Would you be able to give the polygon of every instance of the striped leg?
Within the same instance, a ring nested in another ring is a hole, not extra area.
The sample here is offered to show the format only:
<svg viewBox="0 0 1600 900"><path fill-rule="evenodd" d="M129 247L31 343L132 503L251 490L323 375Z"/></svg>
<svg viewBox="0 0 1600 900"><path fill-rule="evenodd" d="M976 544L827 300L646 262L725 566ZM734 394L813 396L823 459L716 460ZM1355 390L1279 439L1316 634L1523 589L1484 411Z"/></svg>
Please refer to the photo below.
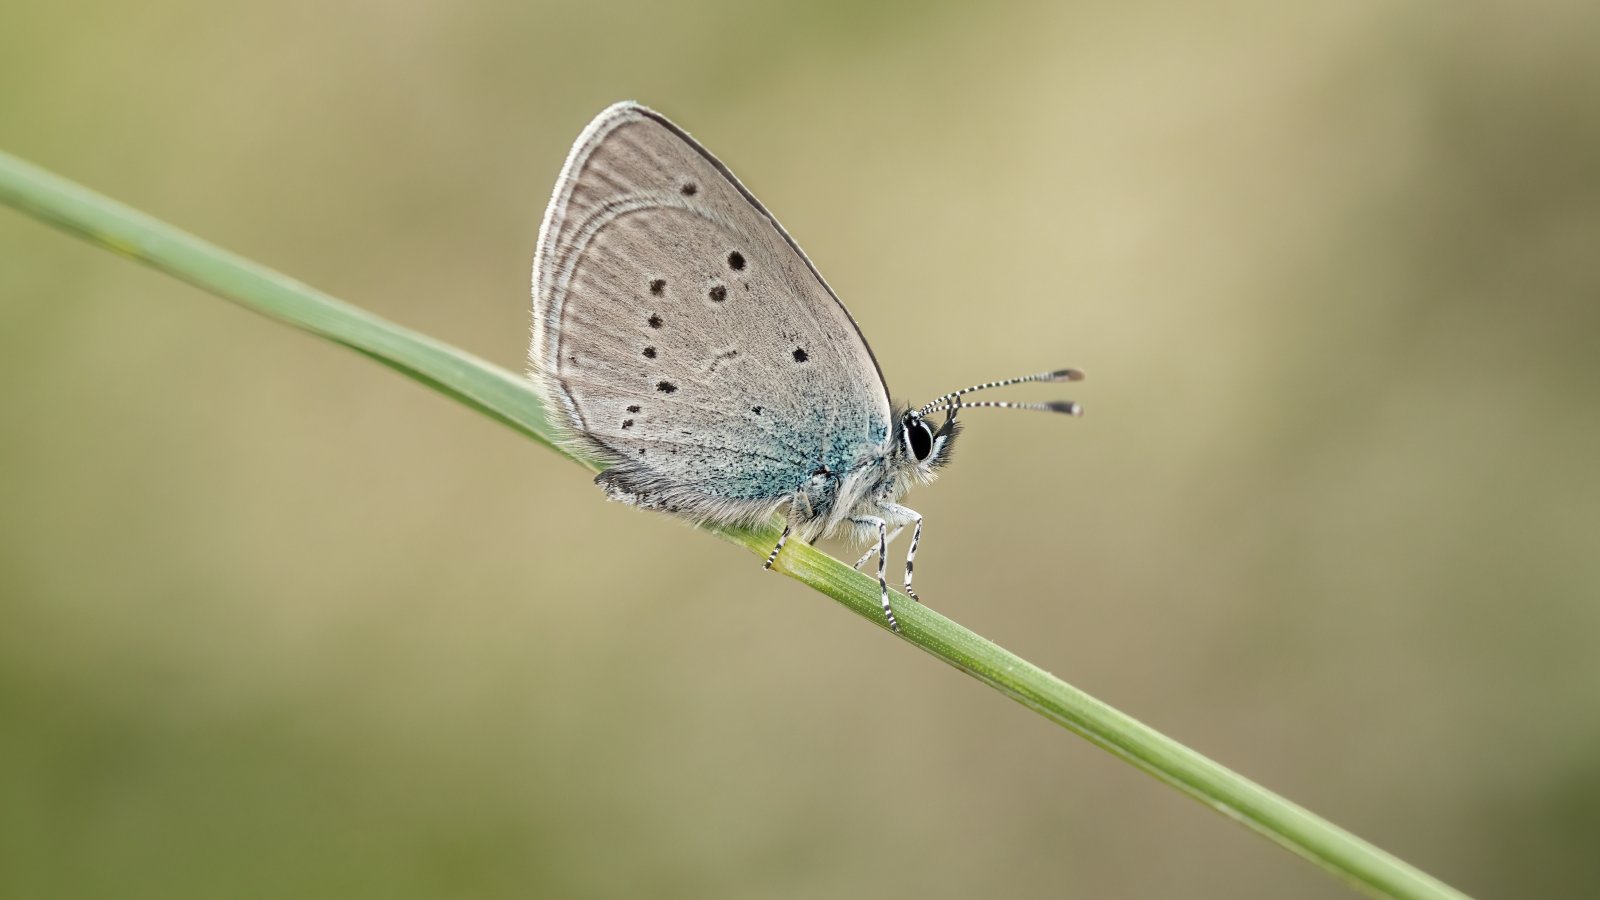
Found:
<svg viewBox="0 0 1600 900"><path fill-rule="evenodd" d="M920 597L912 590L912 581L915 556L922 531L923 517L919 514L912 513L916 515L915 522L906 560L904 590L906 594L914 600L920 603Z"/></svg>
<svg viewBox="0 0 1600 900"><path fill-rule="evenodd" d="M877 528L878 534L878 579L880 586L882 608L891 630L898 633L900 629L890 604L886 578L886 553L888 541L887 523L883 519L875 517L862 517L852 521Z"/></svg>
<svg viewBox="0 0 1600 900"><path fill-rule="evenodd" d="M787 523L775 546L765 561L763 568L770 569L784 546L790 534L791 527Z"/></svg>
<svg viewBox="0 0 1600 900"><path fill-rule="evenodd" d="M872 545L861 558L856 561L852 568L858 569L870 559L874 554L878 552L876 545ZM903 530L903 526L897 528L887 536L887 543L892 544Z"/></svg>
<svg viewBox="0 0 1600 900"><path fill-rule="evenodd" d="M883 507L885 517L914 525L913 532L906 559L904 591L910 598L920 603L920 598L912 588L914 562L922 530L923 516L910 508L895 504ZM900 529L896 529L897 535Z"/></svg>

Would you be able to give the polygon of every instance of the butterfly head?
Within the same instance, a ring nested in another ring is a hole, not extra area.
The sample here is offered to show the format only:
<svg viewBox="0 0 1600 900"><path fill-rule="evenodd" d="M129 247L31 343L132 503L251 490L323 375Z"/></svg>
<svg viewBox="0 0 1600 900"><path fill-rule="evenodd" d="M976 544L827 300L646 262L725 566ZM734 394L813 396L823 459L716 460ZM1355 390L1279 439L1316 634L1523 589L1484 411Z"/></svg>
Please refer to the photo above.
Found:
<svg viewBox="0 0 1600 900"><path fill-rule="evenodd" d="M906 467L914 467L915 473L925 479L931 479L936 470L947 464L951 457L954 440L962 428L952 407L941 424L932 422L927 414L916 410L908 410L900 417L898 451Z"/></svg>

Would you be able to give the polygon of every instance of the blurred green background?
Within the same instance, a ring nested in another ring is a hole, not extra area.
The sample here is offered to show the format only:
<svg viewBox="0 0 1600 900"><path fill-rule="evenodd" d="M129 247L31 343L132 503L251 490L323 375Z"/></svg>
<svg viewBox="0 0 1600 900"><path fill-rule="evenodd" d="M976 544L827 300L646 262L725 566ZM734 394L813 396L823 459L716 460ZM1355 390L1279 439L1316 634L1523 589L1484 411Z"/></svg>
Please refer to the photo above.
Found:
<svg viewBox="0 0 1600 900"><path fill-rule="evenodd" d="M379 313L520 370L526 347L529 261L541 212L567 148L591 114L622 97L651 103L701 137L783 219L853 309L901 400L1058 364L1085 368L1083 421L974 412L955 466L910 501L928 517L918 587L937 609L1472 894L1582 898L1600 885L1600 11L1593 3L892 5L140 2L20 0L0 27L0 146ZM607 504L580 469L365 359L280 327L5 211L0 235L0 894L9 897L1348 897L1343 885L745 557L670 520Z"/></svg>

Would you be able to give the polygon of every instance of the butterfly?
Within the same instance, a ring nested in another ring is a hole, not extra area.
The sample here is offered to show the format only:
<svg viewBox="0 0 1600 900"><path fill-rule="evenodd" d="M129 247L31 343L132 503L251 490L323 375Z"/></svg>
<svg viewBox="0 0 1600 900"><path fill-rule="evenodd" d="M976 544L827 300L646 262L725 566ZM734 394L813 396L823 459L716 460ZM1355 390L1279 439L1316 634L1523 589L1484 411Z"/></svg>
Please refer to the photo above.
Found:
<svg viewBox="0 0 1600 900"><path fill-rule="evenodd" d="M534 262L530 376L571 448L604 465L596 481L610 499L704 523L753 526L782 511L786 524L764 565L770 568L791 536L808 542L840 532L872 545L856 566L876 555L883 613L891 629L899 631L885 575L887 548L906 526L913 529L905 564L904 593L915 600L911 579L924 517L898 501L911 486L931 481L949 461L959 431L958 410L985 407L1081 414L1073 402L1023 403L966 400L971 392L1030 382L1068 382L1084 377L1070 368L969 386L915 408L893 406L882 371L858 326L820 273L782 226L717 158L664 116L639 104L623 101L604 110L584 129L569 153L542 221Z"/></svg>

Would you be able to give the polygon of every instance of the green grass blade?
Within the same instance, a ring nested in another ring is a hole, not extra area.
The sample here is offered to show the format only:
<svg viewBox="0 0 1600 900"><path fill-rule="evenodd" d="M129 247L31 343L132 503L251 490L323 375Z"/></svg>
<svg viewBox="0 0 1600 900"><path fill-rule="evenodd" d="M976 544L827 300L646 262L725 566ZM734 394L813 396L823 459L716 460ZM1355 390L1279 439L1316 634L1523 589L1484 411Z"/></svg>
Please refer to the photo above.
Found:
<svg viewBox="0 0 1600 900"><path fill-rule="evenodd" d="M73 234L272 318L348 346L502 422L561 453L545 411L525 380L467 353L394 324L10 156L0 152L0 201ZM924 606L902 597L896 605L904 639L1231 818L1376 896L1404 898L1462 898L1462 894L1417 869L1116 710ZM877 582L803 543L789 542L776 568L834 599L883 629ZM763 558L777 538L777 524L761 529L707 529Z"/></svg>

